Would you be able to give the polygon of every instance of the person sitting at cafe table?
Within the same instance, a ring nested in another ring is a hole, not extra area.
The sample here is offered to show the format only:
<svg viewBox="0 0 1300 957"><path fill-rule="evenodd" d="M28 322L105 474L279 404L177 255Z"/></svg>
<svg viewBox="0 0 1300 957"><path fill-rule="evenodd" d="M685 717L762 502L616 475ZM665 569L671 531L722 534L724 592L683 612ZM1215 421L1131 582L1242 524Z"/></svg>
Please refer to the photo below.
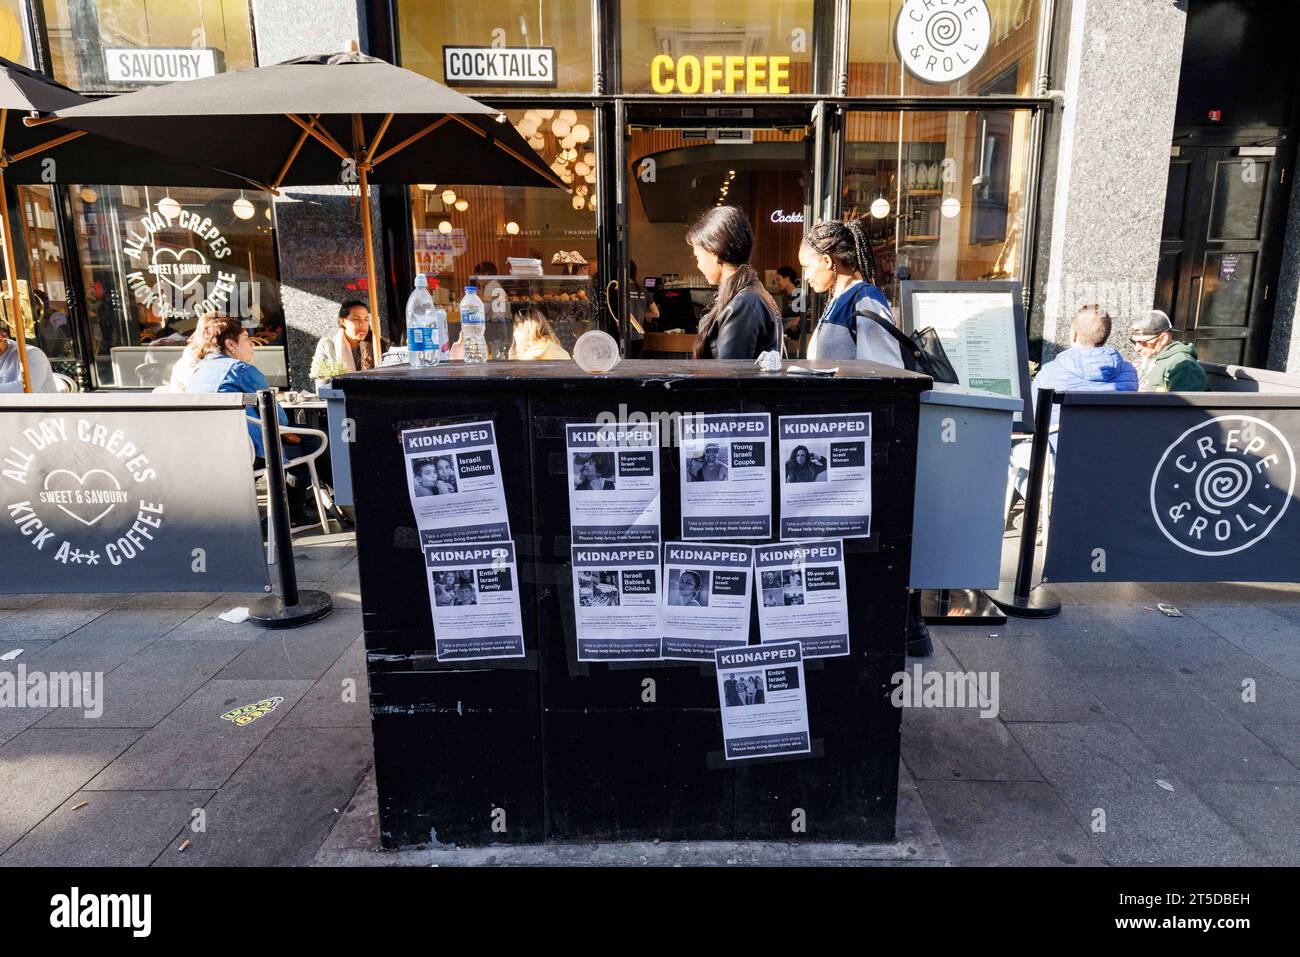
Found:
<svg viewBox="0 0 1300 957"><path fill-rule="evenodd" d="M563 347L549 322L540 309L531 306L521 309L515 316L513 330L513 340L509 352L509 359L526 360L558 360L569 359L570 355Z"/></svg>
<svg viewBox="0 0 1300 957"><path fill-rule="evenodd" d="M857 220L847 222L827 221L814 224L805 235L799 250L799 261L809 286L818 293L830 293L830 300L808 342L809 359L862 359L902 369L904 364L897 340L881 324L896 325L888 300L878 284L878 271L865 227Z"/></svg>
<svg viewBox="0 0 1300 957"><path fill-rule="evenodd" d="M736 206L715 206L709 210L687 231L686 240L692 247L698 268L708 282L718 286L717 296L700 321L693 353L695 358L755 360L761 352L782 350L781 322L775 302L760 281L749 261L754 242L753 233L745 213Z"/></svg>
<svg viewBox="0 0 1300 957"><path fill-rule="evenodd" d="M376 364L370 333L371 318L368 304L362 300L352 299L343 302L339 308L337 332L319 339L312 361L312 367L316 369L341 366L348 372L374 368Z"/></svg>
<svg viewBox="0 0 1300 957"><path fill-rule="evenodd" d="M0 394L24 393L19 343L12 339L7 321L0 317ZM29 378L32 393L53 393L58 391L49 359L41 349L31 345L26 345Z"/></svg>
<svg viewBox="0 0 1300 957"><path fill-rule="evenodd" d="M203 325L203 336L197 350L198 365L184 387L187 393L254 393L271 388L265 376L253 363L254 348L247 330L239 319L212 316ZM305 524L313 521L306 509L309 473L305 465L286 469L287 489L292 524ZM316 436L281 433L284 459L299 458L316 450L321 443ZM254 469L265 467L265 455L260 422L254 407L246 410L248 433L255 451ZM280 426L288 426L287 414L276 404Z"/></svg>
<svg viewBox="0 0 1300 957"><path fill-rule="evenodd" d="M1207 376L1198 359L1194 344L1178 341L1174 338L1171 321L1167 314L1159 310L1151 310L1135 322L1130 331L1130 339L1141 359L1138 369L1141 392L1202 392L1207 390Z"/></svg>
<svg viewBox="0 0 1300 957"><path fill-rule="evenodd" d="M782 295L781 306L781 315L786 338L798 339L803 311L803 306L800 296L800 275L792 266L784 265L777 269L776 283L778 290Z"/></svg>
<svg viewBox="0 0 1300 957"><path fill-rule="evenodd" d="M1086 304L1077 309L1072 321L1070 346L1040 368L1033 380L1034 406L1040 389L1050 388L1058 392L1073 391L1098 392L1136 392L1138 388L1138 372L1116 349L1107 345L1112 329L1112 318L1100 305ZM1032 440L1026 439L1012 445L1011 456L1012 479L1017 492L1023 497L1027 490ZM1052 427L1058 424L1060 408L1057 404L1052 411ZM1054 432L1049 436L1049 447L1052 454L1056 452L1056 436Z"/></svg>

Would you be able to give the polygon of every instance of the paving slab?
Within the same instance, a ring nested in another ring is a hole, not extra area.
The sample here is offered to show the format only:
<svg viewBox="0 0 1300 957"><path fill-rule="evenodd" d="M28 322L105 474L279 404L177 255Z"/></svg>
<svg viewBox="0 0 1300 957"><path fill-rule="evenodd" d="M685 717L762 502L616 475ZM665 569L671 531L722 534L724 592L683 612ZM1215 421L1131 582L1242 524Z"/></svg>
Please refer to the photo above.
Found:
<svg viewBox="0 0 1300 957"><path fill-rule="evenodd" d="M128 790L219 789L277 725L312 684L307 681L257 680L231 681L211 679L88 783L88 790ZM275 710L241 727L221 717L226 711L273 697L284 698Z"/></svg>
<svg viewBox="0 0 1300 957"><path fill-rule="evenodd" d="M902 757L918 783L929 780L1036 781L1043 777L1003 722L994 718L981 718L977 711L960 709L923 709L909 708L904 711L901 747Z"/></svg>
<svg viewBox="0 0 1300 957"><path fill-rule="evenodd" d="M1104 864L1099 853L1048 783L1037 782L931 781L920 781L917 785L945 850L954 865L1067 866Z"/></svg>
<svg viewBox="0 0 1300 957"><path fill-rule="evenodd" d="M1275 752L1284 756L1294 764L1300 768L1300 724L1274 723L1251 725L1250 730L1273 748Z"/></svg>
<svg viewBox="0 0 1300 957"><path fill-rule="evenodd" d="M1247 724L1267 722L1300 723L1300 681L1280 675L1262 661L1219 636L1210 640L1183 641L1175 644L1153 643L1149 650L1167 661L1169 667L1195 684L1199 692L1224 712Z"/></svg>
<svg viewBox="0 0 1300 957"><path fill-rule="evenodd" d="M283 721L283 727L359 727L370 728L369 693L363 638L357 637L331 667L296 704Z"/></svg>
<svg viewBox="0 0 1300 957"><path fill-rule="evenodd" d="M72 709L57 709L43 720L40 727L89 725L107 727L150 728L157 724L246 648L248 643L235 640L190 642L154 642L103 677L103 713L97 717L86 717L83 712Z"/></svg>
<svg viewBox="0 0 1300 957"><path fill-rule="evenodd" d="M263 634L218 674L218 679L275 678L316 680L322 676L362 631L361 610L352 608L336 608L326 618L305 627L282 629L263 629Z"/></svg>
<svg viewBox="0 0 1300 957"><path fill-rule="evenodd" d="M946 628L942 639L965 671L997 672L999 676L999 716L1005 721L1084 721L1113 719L1096 697L1074 679L1071 670L1053 651L1053 641L1041 636L991 638L980 629ZM958 634L964 631L980 634Z"/></svg>
<svg viewBox="0 0 1300 957"><path fill-rule="evenodd" d="M0 617L0 642L21 644L30 641L48 641L63 638L106 613L113 606L106 604L88 604L75 600L81 596L54 596L40 601L25 608Z"/></svg>
<svg viewBox="0 0 1300 957"><path fill-rule="evenodd" d="M192 841L184 854L163 854L156 863L161 866L300 866L310 864L342 809L346 807L372 761L369 731L362 728L280 728L268 736L205 808L206 826L202 833L185 833Z"/></svg>
<svg viewBox="0 0 1300 957"><path fill-rule="evenodd" d="M1260 862L1292 867L1300 865L1300 784L1238 784L1197 784L1197 790L1202 798L1219 816L1242 832L1259 855Z"/></svg>
<svg viewBox="0 0 1300 957"><path fill-rule="evenodd" d="M248 607L265 595L258 593L226 593L218 596L164 636L164 640L174 641L197 640L223 640L236 639L250 642L258 640L266 633L266 629L250 621L233 623L222 620L219 616L237 607Z"/></svg>
<svg viewBox="0 0 1300 957"><path fill-rule="evenodd" d="M202 807L214 791L80 791L69 797L0 857L0 866L81 867L148 866L160 855L174 849L176 832L189 827L194 809Z"/></svg>
<svg viewBox="0 0 1300 957"><path fill-rule="evenodd" d="M1205 603L1187 608L1185 613L1281 674L1300 681L1300 635L1294 622L1270 609L1259 605L1221 605Z"/></svg>
<svg viewBox="0 0 1300 957"><path fill-rule="evenodd" d="M174 608L170 609L116 609L105 612L76 631L33 654L28 666L48 671L75 671L110 672L194 614L192 609Z"/></svg>
<svg viewBox="0 0 1300 957"><path fill-rule="evenodd" d="M92 728L66 729L42 729L28 728L0 747L0 854L6 850L130 746L139 736L139 731Z"/></svg>
<svg viewBox="0 0 1300 957"><path fill-rule="evenodd" d="M1207 699L1194 682L1184 675L1155 676L1145 674L1085 676L1082 680L1107 708L1119 716L1160 760L1173 766L1193 780L1226 781L1293 781L1296 768L1248 731L1237 718L1228 715Z"/></svg>
<svg viewBox="0 0 1300 957"><path fill-rule="evenodd" d="M1128 728L1118 723L1013 723L1009 727L1109 865L1245 865L1258 863L1258 856L1242 837L1201 801L1184 778L1159 761Z"/></svg>

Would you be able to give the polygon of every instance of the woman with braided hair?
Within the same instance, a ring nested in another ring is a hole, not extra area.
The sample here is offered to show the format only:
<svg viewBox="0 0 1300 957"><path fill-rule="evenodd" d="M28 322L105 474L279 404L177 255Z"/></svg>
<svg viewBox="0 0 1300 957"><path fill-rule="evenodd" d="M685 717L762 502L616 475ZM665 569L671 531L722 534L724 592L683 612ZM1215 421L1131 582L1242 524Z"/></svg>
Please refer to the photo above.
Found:
<svg viewBox="0 0 1300 957"><path fill-rule="evenodd" d="M776 303L761 283L749 260L753 245L753 234L745 213L735 206L717 206L707 211L686 233L686 241L693 248L698 268L709 283L719 287L713 304L701 319L694 348L694 358L738 359L755 360L763 351L782 350L782 327Z"/></svg>
<svg viewBox="0 0 1300 957"><path fill-rule="evenodd" d="M907 368L897 336L884 327L896 325L887 300L877 284L877 272L867 233L860 222L825 221L814 225L805 235L799 251L799 259L806 281L818 293L831 293L831 299L810 340L808 355L810 359L863 359L898 368ZM932 642L921 608L921 591L910 593L905 630L907 655L923 657L932 654Z"/></svg>
<svg viewBox="0 0 1300 957"><path fill-rule="evenodd" d="M813 225L805 235L799 251L799 259L806 280L815 292L830 293L830 301L809 342L808 355L810 359L864 359L900 368L905 366L896 337L880 326L881 321L896 325L887 300L877 284L877 271L867 232L859 221L825 221Z"/></svg>

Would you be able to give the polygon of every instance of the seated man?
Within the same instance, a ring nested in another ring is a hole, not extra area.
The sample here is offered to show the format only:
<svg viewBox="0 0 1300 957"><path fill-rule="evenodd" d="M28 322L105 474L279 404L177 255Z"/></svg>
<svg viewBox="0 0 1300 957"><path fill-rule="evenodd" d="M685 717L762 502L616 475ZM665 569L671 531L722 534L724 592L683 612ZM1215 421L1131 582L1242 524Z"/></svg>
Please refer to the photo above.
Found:
<svg viewBox="0 0 1300 957"><path fill-rule="evenodd" d="M7 323L0 318L0 393L24 393L19 344L11 338ZM30 384L32 393L53 393L58 391L53 375L52 366L44 352L35 346L27 345L26 351Z"/></svg>
<svg viewBox="0 0 1300 957"><path fill-rule="evenodd" d="M1133 392L1138 391L1138 376L1134 367L1114 348L1106 345L1111 333L1113 319L1099 305L1084 305L1077 310L1072 322L1071 346L1041 367L1033 382L1036 407L1038 390L1048 387L1056 391ZM1025 439L1012 447L1011 461L1016 491L1024 496L1026 491L1032 442ZM1054 428L1059 421L1059 406L1052 409L1052 423ZM1054 433L1050 439L1050 449L1054 454L1056 438Z"/></svg>
<svg viewBox="0 0 1300 957"><path fill-rule="evenodd" d="M1042 366L1033 381L1035 396L1040 389L1050 388L1056 391L1129 392L1138 390L1137 370L1114 348L1106 345L1111 333L1113 319L1099 305L1084 305L1077 310L1072 321L1070 347ZM1059 408L1053 411L1053 425L1059 420Z"/></svg>
<svg viewBox="0 0 1300 957"><path fill-rule="evenodd" d="M1175 341L1169 316L1160 310L1151 310L1134 324L1130 333L1131 340L1141 358L1139 370L1142 391L1181 392L1202 392L1207 390L1207 378L1204 369L1200 364L1194 344Z"/></svg>

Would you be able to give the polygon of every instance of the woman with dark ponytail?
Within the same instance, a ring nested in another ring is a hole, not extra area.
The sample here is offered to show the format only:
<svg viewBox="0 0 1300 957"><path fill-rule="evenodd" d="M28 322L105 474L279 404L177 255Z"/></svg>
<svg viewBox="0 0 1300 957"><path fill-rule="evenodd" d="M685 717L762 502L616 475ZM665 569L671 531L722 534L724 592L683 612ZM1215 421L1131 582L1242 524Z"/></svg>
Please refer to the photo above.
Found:
<svg viewBox="0 0 1300 957"><path fill-rule="evenodd" d="M806 280L814 291L831 294L830 301L809 342L808 356L812 359L863 359L901 368L904 363L897 339L879 325L883 322L896 325L887 300L878 286L876 265L867 232L859 221L826 221L815 224L805 235L799 251L799 259Z"/></svg>
<svg viewBox="0 0 1300 957"><path fill-rule="evenodd" d="M753 245L753 234L745 213L735 206L718 206L709 210L687 231L686 240L693 248L698 268L707 281L719 287L713 304L701 319L694 348L694 358L739 359L754 360L761 352L781 349L781 323L775 302L759 280L749 261Z"/></svg>

